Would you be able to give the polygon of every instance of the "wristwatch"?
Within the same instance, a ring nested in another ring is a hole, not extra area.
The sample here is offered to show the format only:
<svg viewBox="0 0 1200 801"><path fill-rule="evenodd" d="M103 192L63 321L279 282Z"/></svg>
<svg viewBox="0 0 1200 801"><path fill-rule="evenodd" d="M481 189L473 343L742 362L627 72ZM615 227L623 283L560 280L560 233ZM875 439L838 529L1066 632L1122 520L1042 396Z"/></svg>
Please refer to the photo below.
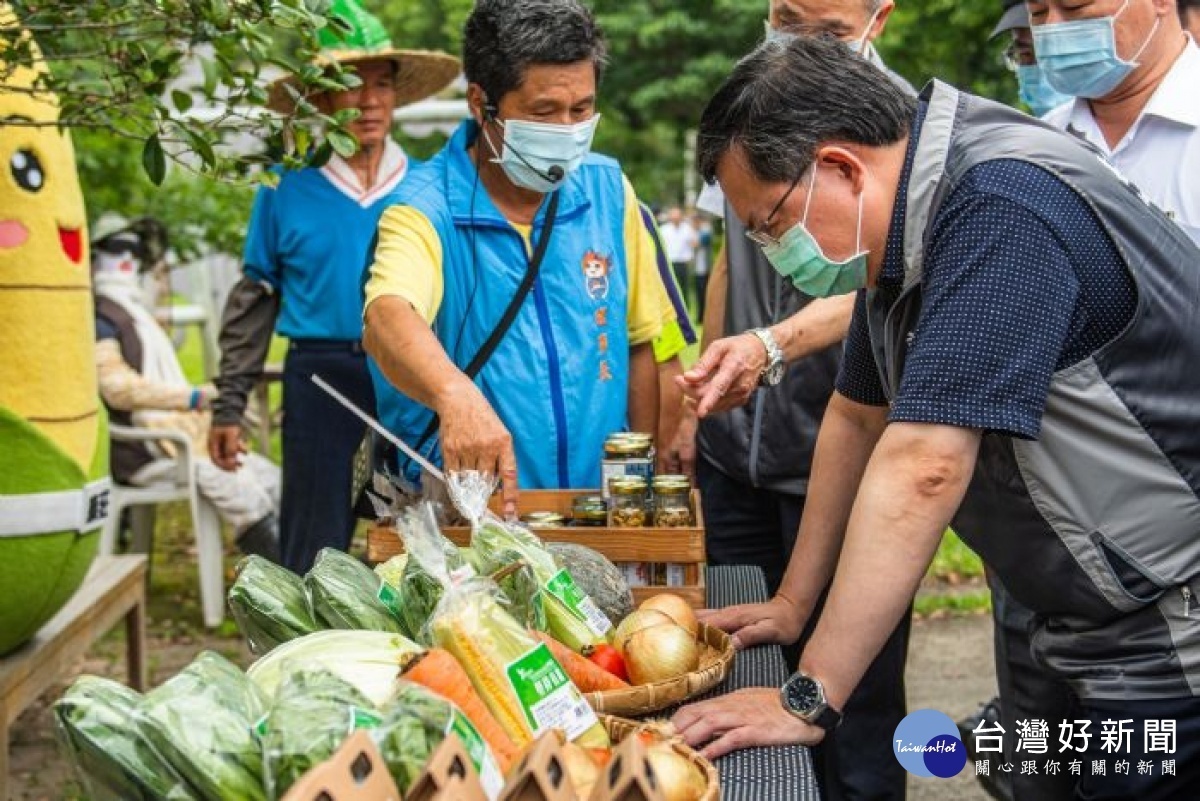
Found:
<svg viewBox="0 0 1200 801"><path fill-rule="evenodd" d="M828 704L822 683L817 679L798 671L789 678L781 690L781 697L784 708L792 714L808 723L819 727L830 732L839 725L842 719L842 713Z"/></svg>
<svg viewBox="0 0 1200 801"><path fill-rule="evenodd" d="M771 332L768 328L756 328L748 332L760 340L766 350L767 358L767 364L759 378L759 384L768 387L775 387L782 381L785 370L785 364L782 351Z"/></svg>

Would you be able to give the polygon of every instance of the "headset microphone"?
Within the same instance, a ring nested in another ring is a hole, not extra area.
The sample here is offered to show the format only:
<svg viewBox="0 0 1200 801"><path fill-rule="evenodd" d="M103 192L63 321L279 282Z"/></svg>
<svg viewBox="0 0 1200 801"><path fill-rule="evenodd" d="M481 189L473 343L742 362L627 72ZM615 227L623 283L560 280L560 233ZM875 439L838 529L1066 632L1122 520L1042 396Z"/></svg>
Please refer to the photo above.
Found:
<svg viewBox="0 0 1200 801"><path fill-rule="evenodd" d="M565 176L565 171L560 165L551 165L547 171L546 178L552 182L555 183L562 181Z"/></svg>

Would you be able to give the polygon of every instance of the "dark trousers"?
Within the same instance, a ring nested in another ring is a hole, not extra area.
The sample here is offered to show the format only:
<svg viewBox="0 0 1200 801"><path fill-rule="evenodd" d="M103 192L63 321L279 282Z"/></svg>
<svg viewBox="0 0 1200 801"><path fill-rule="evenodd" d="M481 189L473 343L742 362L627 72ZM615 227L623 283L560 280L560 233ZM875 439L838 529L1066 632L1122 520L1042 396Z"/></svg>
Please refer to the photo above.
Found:
<svg viewBox="0 0 1200 801"><path fill-rule="evenodd" d="M1015 801L1182 801L1200 798L1200 699L1189 698L1154 701L1095 701L1078 699L1066 681L1036 661L1031 650L1031 634L1036 615L1010 597L990 572L988 582L993 594L996 664L1005 739L1005 761L1014 767L1010 774ZM1018 721L1041 720L1049 724L1049 752L1045 755L1015 754ZM1171 720L1177 725L1176 753L1146 753L1145 721ZM1059 723L1091 720L1088 730L1092 735L1086 752L1061 751ZM1105 721L1132 721L1129 749L1122 746L1119 753L1103 750L1101 735ZM1062 762L1060 774L1046 775L1043 766L1047 758ZM1021 775L1022 762L1033 759L1038 765L1038 775ZM1162 760L1174 760L1177 775L1162 775ZM1105 775L1092 775L1092 761L1104 761ZM1080 775L1071 775L1068 765L1071 760L1082 760ZM1115 772L1117 760L1129 761L1129 775ZM1151 762L1152 770L1142 775L1138 768L1141 761Z"/></svg>
<svg viewBox="0 0 1200 801"><path fill-rule="evenodd" d="M289 348L283 374L282 476L280 530L283 566L302 575L310 568L318 552L325 547L348 550L356 523L352 507L353 458L365 434L365 425L310 380L315 373L370 414L375 414L375 397L364 353L351 343L323 343L294 341Z"/></svg>
<svg viewBox="0 0 1200 801"><path fill-rule="evenodd" d="M904 675L911 616L906 615L848 700L843 723L813 750L813 759L823 801L860 801L868 799L905 799L906 773L894 756L892 740L896 728L906 714ZM736 482L701 458L697 462L697 482L702 493L708 563L715 565L750 564L763 568L771 595L777 590L793 550L805 497L763 490ZM793 670L801 652L812 633L824 602L824 595L796 646L784 650Z"/></svg>
<svg viewBox="0 0 1200 801"><path fill-rule="evenodd" d="M695 306L695 316L697 321L702 321L704 316L706 305L706 295L709 278L708 274L702 275L697 274L695 277L696 301Z"/></svg>
<svg viewBox="0 0 1200 801"><path fill-rule="evenodd" d="M692 266L690 262L672 262L672 267L680 292L686 305L693 291L692 282Z"/></svg>

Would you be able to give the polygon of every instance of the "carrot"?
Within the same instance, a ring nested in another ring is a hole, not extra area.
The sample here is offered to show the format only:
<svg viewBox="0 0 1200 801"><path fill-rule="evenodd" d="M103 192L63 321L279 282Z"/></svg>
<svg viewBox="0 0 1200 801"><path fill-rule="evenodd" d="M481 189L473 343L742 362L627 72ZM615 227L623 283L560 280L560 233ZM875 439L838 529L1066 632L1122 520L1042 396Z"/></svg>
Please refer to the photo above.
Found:
<svg viewBox="0 0 1200 801"><path fill-rule="evenodd" d="M630 685L592 662L581 656L550 636L540 631L531 631L532 635L547 645L556 659L565 670L572 681L581 692L599 692L622 689L628 689Z"/></svg>
<svg viewBox="0 0 1200 801"><path fill-rule="evenodd" d="M415 657L403 667L403 677L421 685L454 703L471 722L488 745L497 761L502 772L506 774L517 756L517 748L473 687L467 674L451 653L443 649L433 648Z"/></svg>

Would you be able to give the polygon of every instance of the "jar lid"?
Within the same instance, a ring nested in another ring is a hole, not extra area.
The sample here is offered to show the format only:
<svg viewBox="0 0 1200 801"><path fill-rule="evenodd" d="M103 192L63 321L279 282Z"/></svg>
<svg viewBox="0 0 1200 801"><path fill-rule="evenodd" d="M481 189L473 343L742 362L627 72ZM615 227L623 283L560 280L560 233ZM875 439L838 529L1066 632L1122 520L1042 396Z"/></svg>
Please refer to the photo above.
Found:
<svg viewBox="0 0 1200 801"><path fill-rule="evenodd" d="M611 494L624 495L644 495L647 490L647 483L643 477L632 476L634 477L615 478L611 481L609 486Z"/></svg>
<svg viewBox="0 0 1200 801"><path fill-rule="evenodd" d="M561 514L555 512L545 511L535 511L522 516L521 521L532 527L559 527L565 524L565 517Z"/></svg>
<svg viewBox="0 0 1200 801"><path fill-rule="evenodd" d="M604 446L604 454L621 457L646 457L649 453L650 443L638 440L623 438L607 440Z"/></svg>

